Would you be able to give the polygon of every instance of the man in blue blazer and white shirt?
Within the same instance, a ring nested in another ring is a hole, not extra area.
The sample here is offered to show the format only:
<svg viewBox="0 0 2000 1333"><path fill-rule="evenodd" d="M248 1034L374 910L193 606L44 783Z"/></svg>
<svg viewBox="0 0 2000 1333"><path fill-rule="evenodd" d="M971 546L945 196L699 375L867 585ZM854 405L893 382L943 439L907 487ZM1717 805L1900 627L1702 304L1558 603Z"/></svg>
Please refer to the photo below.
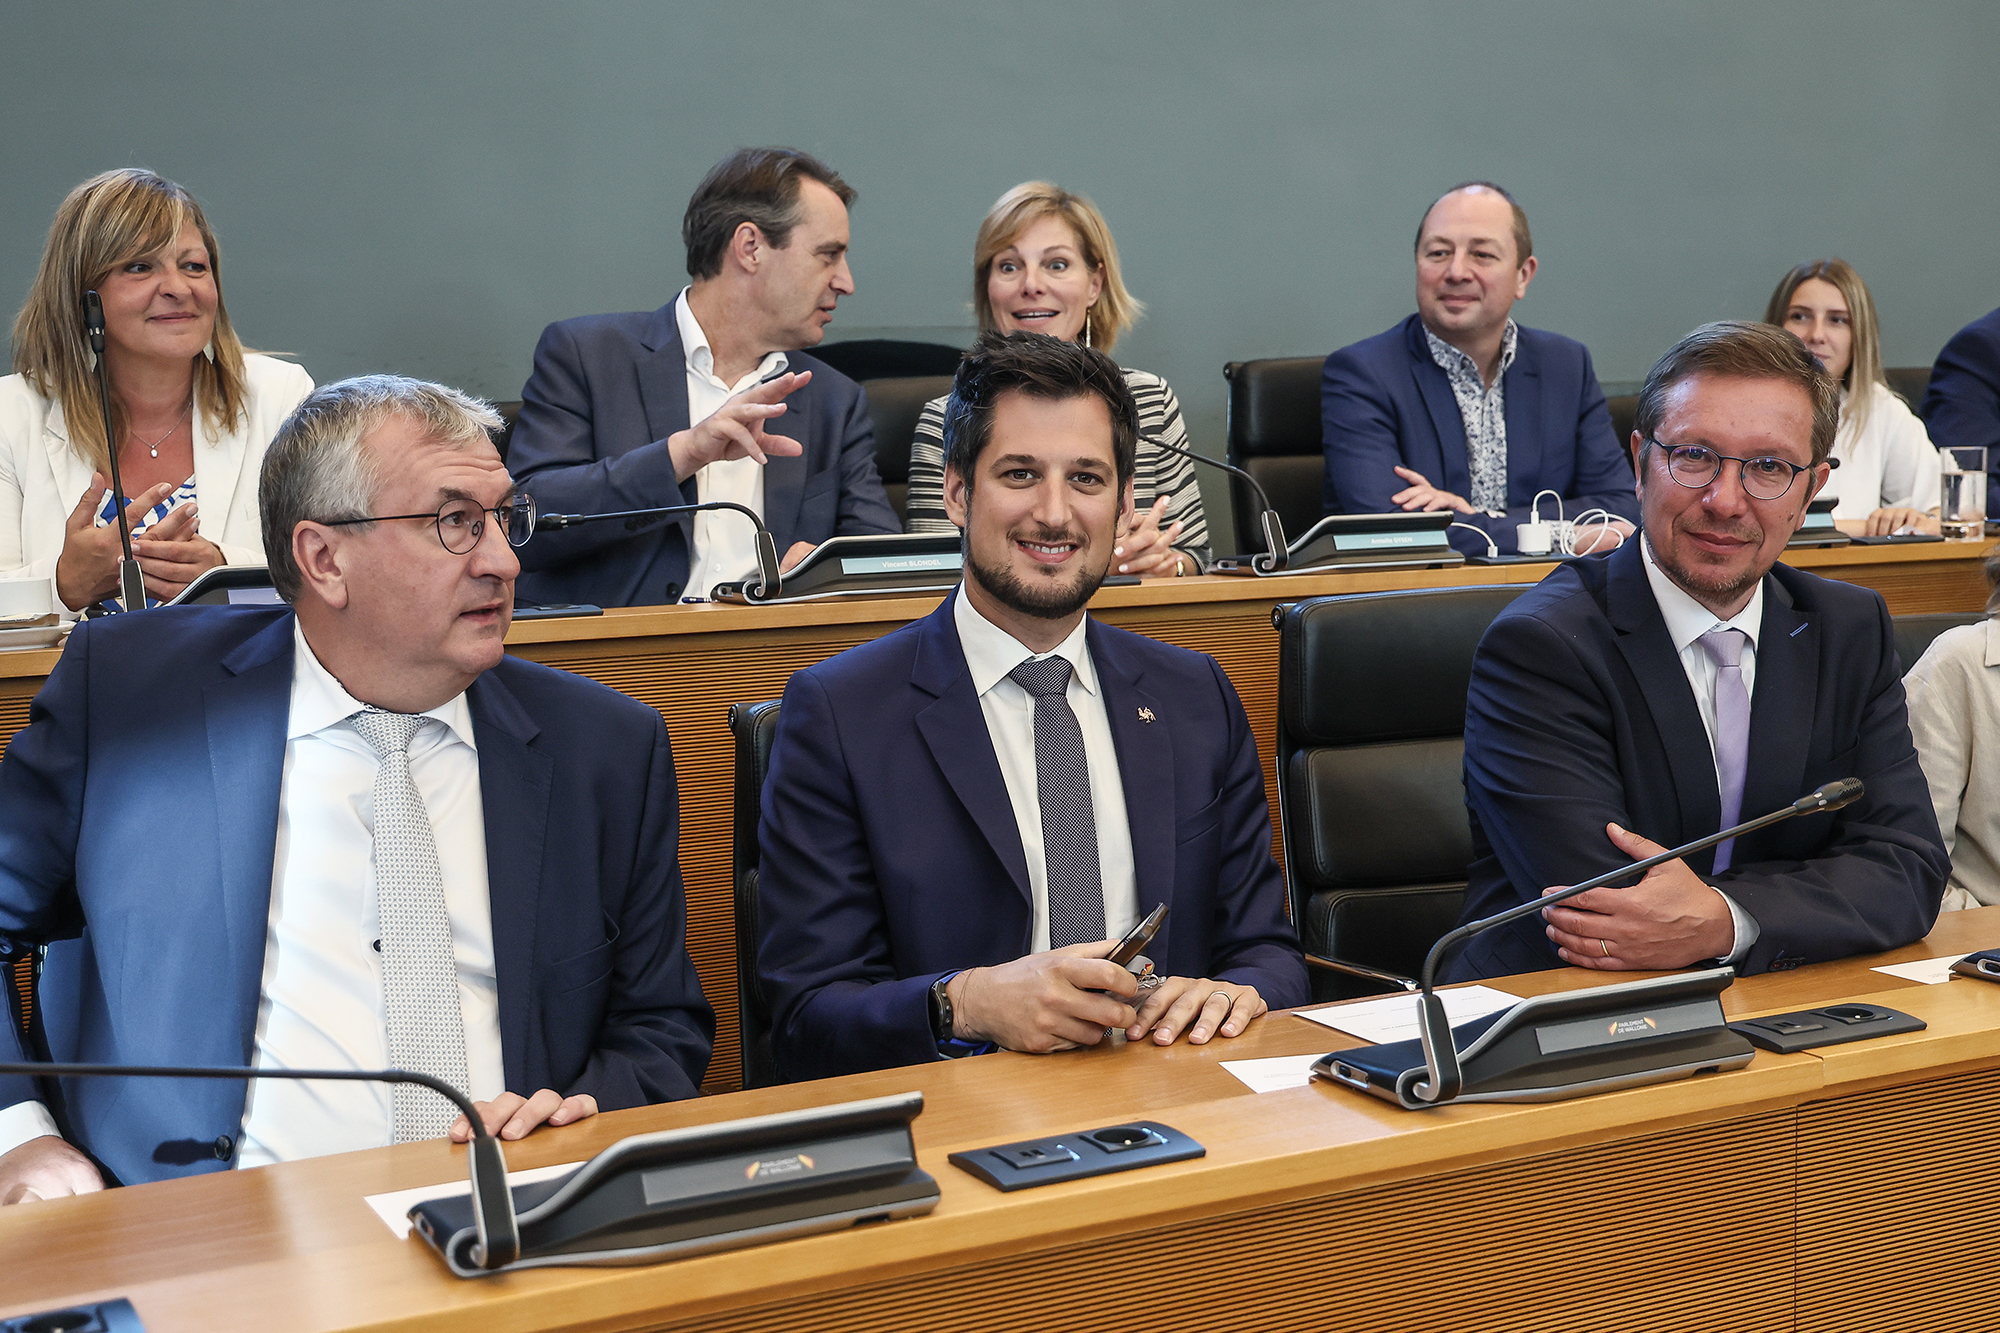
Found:
<svg viewBox="0 0 2000 1333"><path fill-rule="evenodd" d="M285 607L172 607L81 624L0 767L0 946L49 945L33 1038L0 1022L0 1058L114 1063L290 1068L420 1068L460 1085L500 1137L697 1092L714 1028L685 949L673 763L658 713L600 685L503 654L518 566L512 547L533 525L485 431L500 424L491 410L443 387L377 375L322 387L301 403L265 456L260 494L267 550ZM9 1202L346 1150L470 1130L436 1094L357 1082L76 1079L62 1082L0 1077L0 1199Z"/></svg>
<svg viewBox="0 0 2000 1333"><path fill-rule="evenodd" d="M1554 490L1566 518L1602 508L1614 517L1606 529L1592 528L1578 549L1611 545L1636 515L1629 473L1586 347L1560 335L1518 326L1509 315L1538 269L1525 213L1507 192L1492 183L1474 182L1445 193L1424 216L1416 239L1417 313L1392 329L1331 354L1324 365L1322 389L1326 514L1448 510L1476 531L1449 529L1451 541L1466 553L1515 552L1517 525L1528 521L1536 494ZM1544 498L1540 517L1555 520L1559 506Z"/></svg>
<svg viewBox="0 0 2000 1333"><path fill-rule="evenodd" d="M540 339L510 442L508 463L542 512L605 513L731 500L758 513L775 538L785 569L832 536L901 532L876 470L873 431L863 390L840 373L795 349L818 345L841 297L855 291L847 260L849 187L827 165L793 149L741 149L711 169L689 203L682 228L692 285L660 310L584 317L551 324ZM743 515L722 511L644 521L589 524L546 535L523 553L522 596L541 602L648 606L707 596L716 583L746 579L756 571L754 528Z"/></svg>
<svg viewBox="0 0 2000 1333"><path fill-rule="evenodd" d="M946 416L946 510L966 536L962 586L926 619L794 675L784 697L760 825L761 978L773 1012L776 1063L788 1079L812 1078L1000 1048L1039 1053L1094 1044L1113 1029L1161 1044L1238 1035L1262 1012L1306 1001L1304 965L1287 915L1254 741L1237 695L1213 658L1095 623L1084 611L1113 557L1119 514L1130 511L1138 417L1121 371L1104 354L1039 334L985 335L961 365ZM1106 957L1114 941L1160 902L1171 912L1148 952L1164 980L1148 991Z"/></svg>
<svg viewBox="0 0 2000 1333"><path fill-rule="evenodd" d="M1986 448L1989 477L1987 499L1989 518L2000 519L2000 309L1995 309L1964 327L1947 342L1936 358L1920 412L1933 442L1940 447L1979 446Z"/></svg>
<svg viewBox="0 0 2000 1333"><path fill-rule="evenodd" d="M1654 366L1641 395L1633 440L1644 534L1603 558L1566 563L1496 617L1475 657L1465 728L1465 783L1475 851L1462 921L1474 920L1786 806L1826 782L1858 776L1866 794L1841 811L1797 818L1655 868L1633 886L1602 888L1470 940L1444 970L1454 981L1572 965L1596 970L1667 969L1724 961L1747 974L1886 950L1923 937L1936 919L1949 865L1911 737L1890 620L1880 594L1775 563L1824 480L1838 423L1839 387L1798 341L1772 325L1725 323L1694 330Z"/></svg>

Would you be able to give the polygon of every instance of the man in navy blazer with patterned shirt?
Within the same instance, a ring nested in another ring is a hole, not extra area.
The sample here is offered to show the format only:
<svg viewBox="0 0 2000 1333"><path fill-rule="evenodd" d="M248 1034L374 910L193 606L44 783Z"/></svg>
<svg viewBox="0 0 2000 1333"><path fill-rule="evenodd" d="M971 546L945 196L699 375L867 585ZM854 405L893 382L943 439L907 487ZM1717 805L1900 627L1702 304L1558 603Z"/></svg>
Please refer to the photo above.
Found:
<svg viewBox="0 0 2000 1333"><path fill-rule="evenodd" d="M1527 521L1537 492L1556 491L1567 518L1600 507L1616 517L1611 529L1627 535L1636 514L1629 471L1584 345L1559 335L1518 326L1509 316L1513 303L1524 295L1538 265L1524 211L1500 186L1478 181L1447 191L1424 216L1416 241L1418 311L1396 327L1328 356L1322 382L1326 514L1448 510L1476 531L1449 529L1451 542L1467 553L1516 551L1516 526ZM1615 540L1593 529L1582 549ZM1557 503L1544 499L1539 514L1556 519Z"/></svg>
<svg viewBox="0 0 2000 1333"><path fill-rule="evenodd" d="M1889 615L1879 593L1775 563L1824 480L1837 425L1839 388L1795 339L1768 325L1723 323L1696 329L1659 360L1641 393L1634 440L1644 533L1604 558L1567 562L1497 616L1475 654L1465 726L1465 783L1474 852L1462 920L1471 921L1770 812L1831 781L1858 776L1865 794L1842 811L1799 817L1657 868L1629 887L1601 888L1470 940L1444 970L1453 981L1568 966L1599 970L1670 969L1725 961L1746 974L1888 950L1924 936L1937 915L1949 865L1910 733Z"/></svg>
<svg viewBox="0 0 2000 1333"><path fill-rule="evenodd" d="M275 582L293 607L172 607L80 624L0 769L0 953L48 943L35 1037L25 1044L11 1012L0 1026L0 1058L135 1064L373 1069L394 1063L396 984L429 943L437 990L400 1033L458 1065L489 1129L506 1139L608 1110L695 1096L710 1053L714 1023L685 949L675 783L667 736L655 710L590 681L502 654L517 564L508 540L531 526L486 432L499 418L451 389L378 375L325 386L304 400L268 451L259 495ZM79 1079L61 1082L0 1077L0 1201L11 1202L383 1144L392 1138L390 1090L361 1082ZM441 902L413 926L387 895L411 882L380 859L385 773L395 775L361 724L369 713L410 726L405 770L430 834ZM440 1098L423 1133L393 1125L395 1140L468 1132Z"/></svg>
<svg viewBox="0 0 2000 1333"><path fill-rule="evenodd" d="M822 162L791 149L741 149L714 167L691 198L682 227L692 285L657 311L589 316L551 324L540 339L509 445L508 464L543 513L607 513L734 500L758 513L773 534L786 569L831 536L901 532L876 470L872 426L862 388L830 367L793 349L818 345L841 297L855 290L846 257L851 189ZM522 596L539 602L650 605L707 597L716 583L742 580L756 571L754 528L738 513L714 513L588 524L547 534L523 552Z"/></svg>
<svg viewBox="0 0 2000 1333"><path fill-rule="evenodd" d="M1237 695L1213 658L1095 623L1084 611L1113 557L1117 517L1130 506L1137 417L1121 371L1103 354L1038 334L986 335L962 363L946 418L946 507L966 536L966 571L958 592L922 621L794 675L785 693L760 825L761 975L772 1010L778 1069L792 1080L919 1062L996 1047L1041 1053L1097 1043L1110 1028L1159 1043L1237 1035L1263 1011L1306 1001L1304 965L1286 914L1255 743ZM1171 912L1148 952L1164 980L1148 992L1105 957L1116 938L1160 902Z"/></svg>

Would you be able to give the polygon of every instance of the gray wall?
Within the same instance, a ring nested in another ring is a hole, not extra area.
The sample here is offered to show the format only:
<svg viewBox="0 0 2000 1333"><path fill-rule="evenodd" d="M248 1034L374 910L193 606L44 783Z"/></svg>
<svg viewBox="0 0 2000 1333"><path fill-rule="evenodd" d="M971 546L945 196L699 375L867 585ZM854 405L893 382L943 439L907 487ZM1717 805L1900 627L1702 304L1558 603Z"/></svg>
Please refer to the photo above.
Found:
<svg viewBox="0 0 2000 1333"><path fill-rule="evenodd" d="M676 230L686 195L713 159L740 143L789 142L825 155L863 192L853 220L858 295L843 304L832 334L950 337L969 327L969 248L977 218L1005 186L1040 175L1092 194L1111 220L1147 318L1119 349L1122 361L1167 375L1182 397L1198 447L1221 452L1226 359L1318 353L1385 328L1411 309L1410 237L1424 205L1445 186L1476 175L1507 183L1529 210L1543 264L1520 318L1586 340L1606 381L1635 381L1672 338L1708 318L1758 315L1774 280L1798 258L1841 253L1869 278L1882 316L1888 364L1926 364L1949 333L2000 301L1990 249L1999 212L2000 8L1987 0L1649 3L1107 3L937 4L347 3L13 4L4 19L14 57L0 86L0 299L26 292L53 207L77 180L112 165L146 164L192 187L221 233L231 314L249 343L294 353L319 380L387 368L439 378L499 399L518 396L541 325L572 314L660 305L683 280Z"/></svg>

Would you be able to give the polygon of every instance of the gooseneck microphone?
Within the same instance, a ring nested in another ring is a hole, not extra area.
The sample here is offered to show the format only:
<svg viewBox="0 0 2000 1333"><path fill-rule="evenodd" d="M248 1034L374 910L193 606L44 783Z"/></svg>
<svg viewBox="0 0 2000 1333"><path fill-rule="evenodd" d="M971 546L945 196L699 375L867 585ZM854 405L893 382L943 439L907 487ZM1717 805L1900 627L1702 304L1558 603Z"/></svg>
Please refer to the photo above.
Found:
<svg viewBox="0 0 2000 1333"><path fill-rule="evenodd" d="M1421 973L1418 1018L1427 1079L1410 1089L1419 1102L1438 1106L1456 1099L1462 1090L1463 1080L1451 1025L1442 1000L1434 990L1435 973L1444 956L1456 946L1488 930L1534 914L1598 887L1797 816L1834 811L1851 803L1865 792L1861 779L1851 777L1825 784L1787 807L1541 897L1456 928L1442 936L1429 951Z"/></svg>
<svg viewBox="0 0 2000 1333"><path fill-rule="evenodd" d="M127 502L120 475L119 447L114 428L105 354L106 326L101 299L94 289L83 295L84 324L87 341L94 355L101 410L109 459L113 498L122 551L120 566L121 603L124 610L146 609L147 603L142 572L135 559L126 512Z"/></svg>
<svg viewBox="0 0 2000 1333"><path fill-rule="evenodd" d="M1156 437L1143 437L1147 442L1165 451L1183 456L1219 469L1245 481L1251 488L1260 505L1260 523L1267 552L1252 558L1252 565L1260 573L1272 573L1286 569L1288 562L1288 546L1280 517L1262 486L1251 473L1239 467L1164 441Z"/></svg>
<svg viewBox="0 0 2000 1333"><path fill-rule="evenodd" d="M243 1081L264 1078L304 1081L333 1080L412 1084L425 1087L451 1102L466 1115L474 1136L468 1147L471 1200L478 1240L471 1258L480 1269L495 1270L517 1261L520 1254L520 1235L501 1144L487 1130L468 1097L450 1085L432 1076L403 1070L360 1071L348 1070L287 1070L221 1067L135 1066L0 1061L0 1074L61 1078L88 1077L206 1078Z"/></svg>
<svg viewBox="0 0 2000 1333"><path fill-rule="evenodd" d="M628 532L637 532L650 525L652 520L686 513L725 510L738 512L750 519L756 529L756 546L759 571L758 598L776 596L781 587L781 576L775 540L756 511L736 502L716 501L637 510L589 514L544 514L537 517L535 532L563 530L576 525L601 521L625 520Z"/></svg>

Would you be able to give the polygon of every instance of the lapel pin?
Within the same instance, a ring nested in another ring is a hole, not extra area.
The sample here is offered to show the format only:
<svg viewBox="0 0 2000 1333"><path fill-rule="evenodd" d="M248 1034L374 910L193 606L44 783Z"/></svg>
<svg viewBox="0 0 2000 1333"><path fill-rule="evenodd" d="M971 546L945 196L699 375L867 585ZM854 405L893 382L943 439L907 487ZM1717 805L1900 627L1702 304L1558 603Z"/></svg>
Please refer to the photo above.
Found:
<svg viewBox="0 0 2000 1333"><path fill-rule="evenodd" d="M1143 723L1152 724L1155 720L1155 715L1151 709L1146 707L1140 707L1137 711L1138 716Z"/></svg>

